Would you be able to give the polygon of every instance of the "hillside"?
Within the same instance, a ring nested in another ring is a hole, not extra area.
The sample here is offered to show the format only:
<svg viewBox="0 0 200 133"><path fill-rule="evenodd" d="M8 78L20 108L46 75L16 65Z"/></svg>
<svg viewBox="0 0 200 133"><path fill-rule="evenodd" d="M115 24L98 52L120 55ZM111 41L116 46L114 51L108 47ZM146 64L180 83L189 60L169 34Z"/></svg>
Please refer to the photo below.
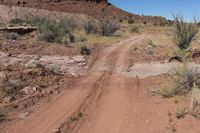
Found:
<svg viewBox="0 0 200 133"><path fill-rule="evenodd" d="M112 19L125 19L129 16L132 15L134 19L138 22L149 21L154 23L157 22L164 22L166 21L165 18L159 17L143 16L132 14L129 13L118 8L110 3L106 0L89 0L91 1L85 0L5 0L1 0L0 3L1 4L10 6L14 6L27 7L34 8L45 9L53 11L65 12L81 14L86 14L91 16L97 19L107 18Z"/></svg>

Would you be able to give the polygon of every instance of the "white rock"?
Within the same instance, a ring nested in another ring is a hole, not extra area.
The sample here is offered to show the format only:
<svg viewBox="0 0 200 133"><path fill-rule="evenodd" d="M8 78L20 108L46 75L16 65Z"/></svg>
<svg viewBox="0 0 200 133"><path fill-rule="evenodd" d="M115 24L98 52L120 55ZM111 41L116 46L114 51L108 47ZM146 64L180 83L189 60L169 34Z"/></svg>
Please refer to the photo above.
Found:
<svg viewBox="0 0 200 133"><path fill-rule="evenodd" d="M28 111L21 113L18 115L18 118L24 119L24 118L28 117L31 113Z"/></svg>

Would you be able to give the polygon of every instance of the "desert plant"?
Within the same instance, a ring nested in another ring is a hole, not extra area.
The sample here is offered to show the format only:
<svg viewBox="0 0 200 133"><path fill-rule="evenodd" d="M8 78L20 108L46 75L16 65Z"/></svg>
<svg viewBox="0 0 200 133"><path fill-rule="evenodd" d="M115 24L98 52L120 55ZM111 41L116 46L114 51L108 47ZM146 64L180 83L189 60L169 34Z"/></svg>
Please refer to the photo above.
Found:
<svg viewBox="0 0 200 133"><path fill-rule="evenodd" d="M200 118L200 88L199 83L197 83L195 82L193 87L192 90L192 99L190 109L190 113L195 117L196 117ZM198 80L200 80L199 78Z"/></svg>
<svg viewBox="0 0 200 133"><path fill-rule="evenodd" d="M96 31L96 27L94 23L95 22L89 21L88 21L84 23L83 26L86 33L88 34Z"/></svg>
<svg viewBox="0 0 200 133"><path fill-rule="evenodd" d="M176 118L179 119L184 117L187 113L187 112L186 108L182 107L177 107L175 114L176 112Z"/></svg>
<svg viewBox="0 0 200 133"><path fill-rule="evenodd" d="M113 35L116 31L120 29L120 25L117 23L113 21L109 20L101 20L100 24L101 32L103 36L109 36Z"/></svg>
<svg viewBox="0 0 200 133"><path fill-rule="evenodd" d="M152 40L149 40L149 46L153 47L157 47L156 46Z"/></svg>
<svg viewBox="0 0 200 133"><path fill-rule="evenodd" d="M13 40L17 40L17 39L19 35L17 33L13 32L9 33L6 34L6 39Z"/></svg>
<svg viewBox="0 0 200 133"><path fill-rule="evenodd" d="M185 63L173 69L169 74L170 78L167 83L167 84L160 88L159 93L164 97L172 97L177 95L181 95L186 93L191 90L194 84L197 79L198 75L200 75L200 73L196 70L198 69L190 65Z"/></svg>
<svg viewBox="0 0 200 133"><path fill-rule="evenodd" d="M129 16L128 18L128 22L129 24L133 24L135 21L132 16Z"/></svg>
<svg viewBox="0 0 200 133"><path fill-rule="evenodd" d="M138 33L139 31L139 27L137 25L133 25L131 28L131 32L134 33Z"/></svg>
<svg viewBox="0 0 200 133"><path fill-rule="evenodd" d="M80 39L78 40L80 40L78 44L77 43L76 48L78 52L79 53L83 55L89 55L91 52L89 48L87 46L87 39L84 37L80 37Z"/></svg>
<svg viewBox="0 0 200 133"><path fill-rule="evenodd" d="M23 19L19 18L14 18L12 19L11 19L9 23L11 24L18 25L22 25L24 23Z"/></svg>
<svg viewBox="0 0 200 133"><path fill-rule="evenodd" d="M181 50L185 50L186 49L190 46L192 41L195 37L198 32L197 22L195 21L190 23L186 23L184 20L183 16L181 15L173 15L174 19L174 40L176 44Z"/></svg>
<svg viewBox="0 0 200 133"><path fill-rule="evenodd" d="M68 41L73 42L75 41L75 37L74 36L71 32L75 29L76 25L73 20L65 19L61 20L58 22L51 20L50 20L46 18L40 18L42 19L35 18L34 21L39 20L39 22L35 24L37 25L39 29L39 33L38 38L41 40L49 42L52 42L63 43L64 41L65 45Z"/></svg>
<svg viewBox="0 0 200 133"><path fill-rule="evenodd" d="M143 25L144 23L146 26L147 22L148 21L143 21Z"/></svg>

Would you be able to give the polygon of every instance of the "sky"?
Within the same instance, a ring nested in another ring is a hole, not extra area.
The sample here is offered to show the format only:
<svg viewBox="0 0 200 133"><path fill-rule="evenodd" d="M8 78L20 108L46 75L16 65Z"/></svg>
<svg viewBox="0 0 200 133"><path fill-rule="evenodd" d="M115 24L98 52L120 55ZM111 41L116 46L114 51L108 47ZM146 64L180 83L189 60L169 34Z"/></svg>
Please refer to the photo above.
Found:
<svg viewBox="0 0 200 133"><path fill-rule="evenodd" d="M172 19L172 13L175 14L180 14L180 11L183 16L184 16L185 20L190 21L194 18L194 15L199 21L200 19L200 0L109 0L109 2L115 5L120 8L129 12L142 15L143 14L145 15L162 16L166 17L168 19Z"/></svg>

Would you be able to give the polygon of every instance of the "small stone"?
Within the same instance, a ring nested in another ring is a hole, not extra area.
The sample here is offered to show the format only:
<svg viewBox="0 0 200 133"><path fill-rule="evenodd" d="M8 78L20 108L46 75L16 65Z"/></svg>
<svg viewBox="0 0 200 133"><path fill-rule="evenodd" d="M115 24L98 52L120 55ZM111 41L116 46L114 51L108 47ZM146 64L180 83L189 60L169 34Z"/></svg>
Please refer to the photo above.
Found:
<svg viewBox="0 0 200 133"><path fill-rule="evenodd" d="M30 60L26 65L25 63L25 68L38 68L42 66L37 60Z"/></svg>
<svg viewBox="0 0 200 133"><path fill-rule="evenodd" d="M28 111L21 113L18 115L18 118L24 119L24 118L28 117L31 113Z"/></svg>
<svg viewBox="0 0 200 133"><path fill-rule="evenodd" d="M54 74L59 74L60 73L60 69L58 65L53 64L49 64L48 66L47 64L47 69Z"/></svg>
<svg viewBox="0 0 200 133"><path fill-rule="evenodd" d="M54 133L60 133L62 132L58 129L57 129L52 132Z"/></svg>
<svg viewBox="0 0 200 133"><path fill-rule="evenodd" d="M15 98L10 96L8 96L4 98L3 101L5 103L10 103L15 100Z"/></svg>
<svg viewBox="0 0 200 133"><path fill-rule="evenodd" d="M73 61L74 59L76 63L81 63L86 62L86 60L84 56L76 56L72 57Z"/></svg>
<svg viewBox="0 0 200 133"><path fill-rule="evenodd" d="M37 89L36 87L26 87L22 89L21 92L27 95L29 95L34 93L38 90Z"/></svg>

